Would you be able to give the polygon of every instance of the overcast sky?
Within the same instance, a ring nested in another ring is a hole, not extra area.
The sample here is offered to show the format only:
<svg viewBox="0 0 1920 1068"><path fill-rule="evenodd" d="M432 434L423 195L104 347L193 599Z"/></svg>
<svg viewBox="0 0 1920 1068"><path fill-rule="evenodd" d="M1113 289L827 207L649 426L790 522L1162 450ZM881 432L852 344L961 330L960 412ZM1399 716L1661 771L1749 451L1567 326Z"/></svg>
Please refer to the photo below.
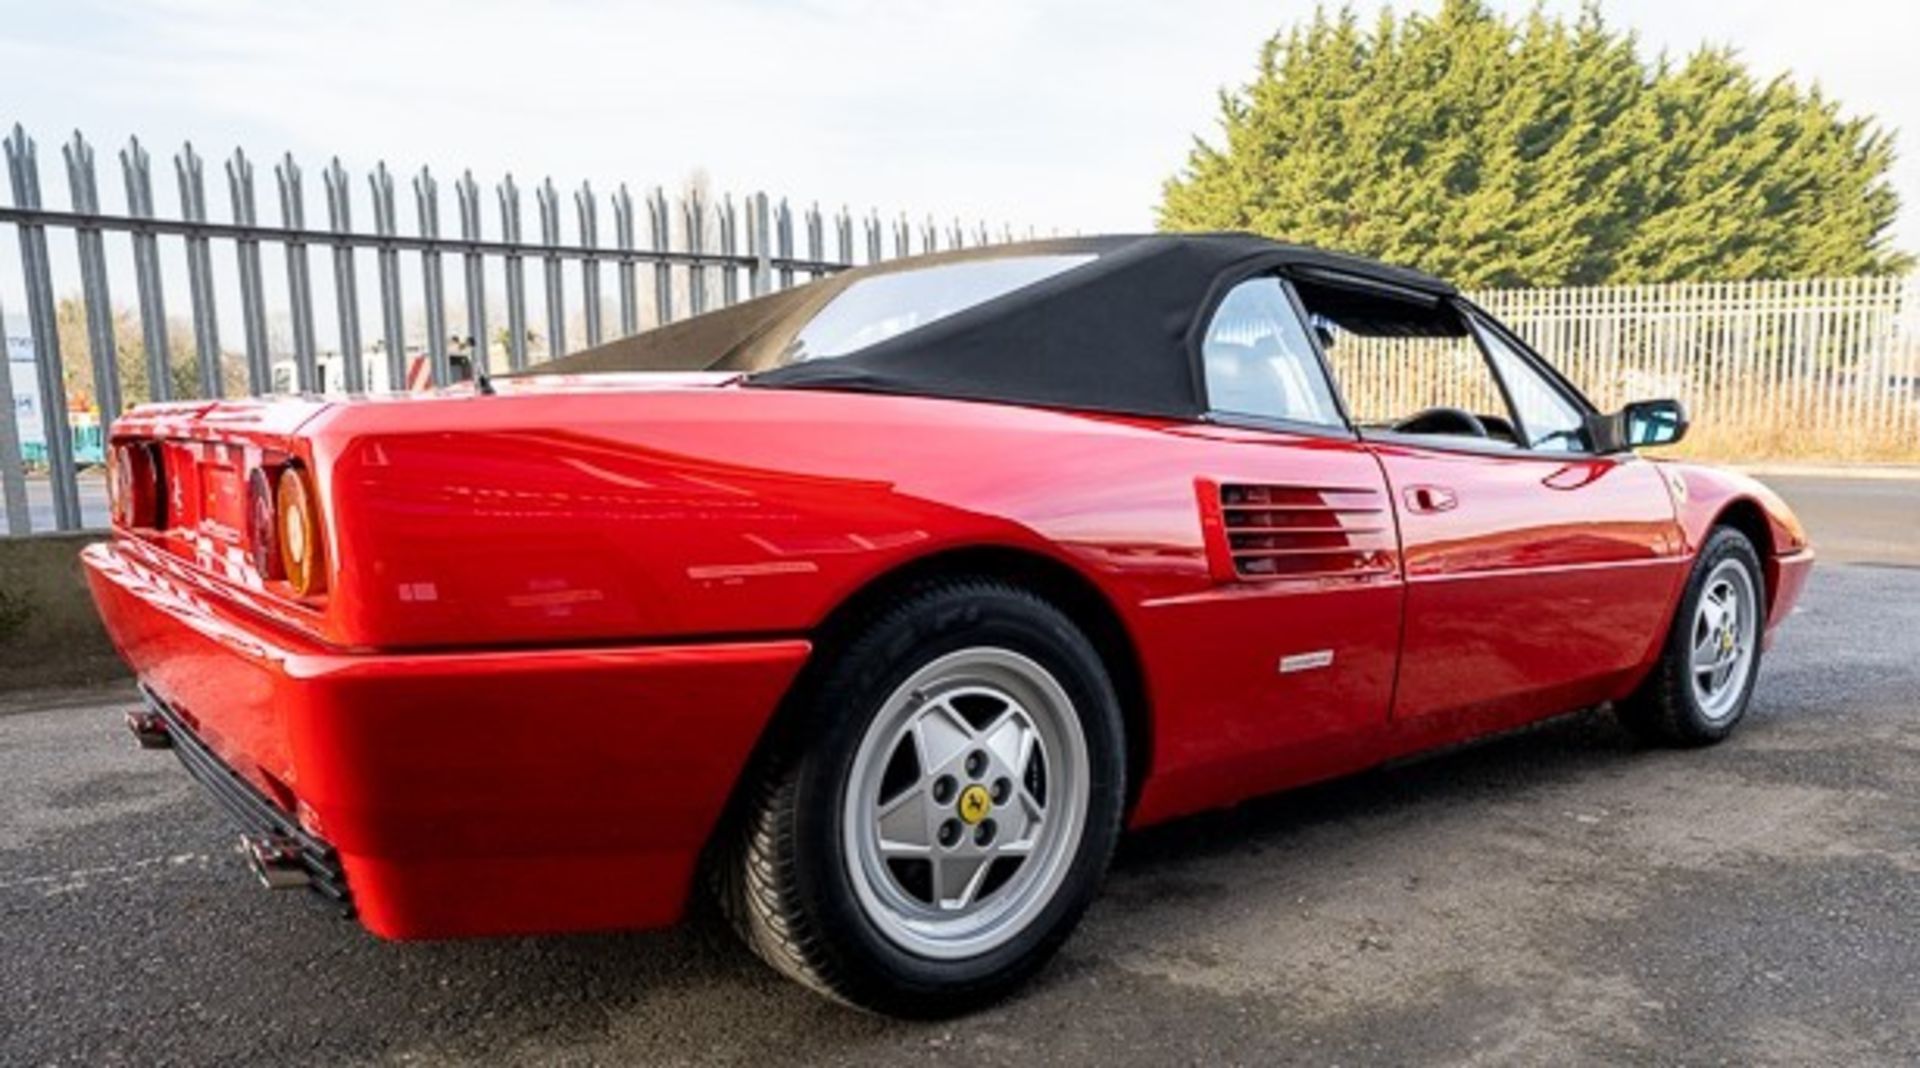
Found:
<svg viewBox="0 0 1920 1068"><path fill-rule="evenodd" d="M49 203L66 204L56 143L78 126L104 151L139 133L160 165L158 200L170 214L175 203L168 159L183 138L215 157L243 144L257 158L291 149L311 174L335 152L357 170L381 158L403 173L429 163L448 181L464 166L488 183L510 169L524 186L548 174L564 184L679 186L696 166L722 191L762 188L803 201L1083 231L1148 228L1161 181L1180 166L1192 135L1214 130L1217 89L1246 81L1262 39L1312 12L1308 0L1171 3L1148 0L721 0L524 3L464 0L244 4L222 0L8 0L0 52L0 120L24 122L40 140ZM1738 5L1615 0L1603 4L1611 23L1636 30L1649 48L1683 52L1706 40L1735 44L1761 77L1787 70L1901 132L1902 245L1920 248L1920 4L1853 0L1748 0ZM100 183L108 208L121 205L117 172ZM224 189L209 198L224 219Z"/></svg>

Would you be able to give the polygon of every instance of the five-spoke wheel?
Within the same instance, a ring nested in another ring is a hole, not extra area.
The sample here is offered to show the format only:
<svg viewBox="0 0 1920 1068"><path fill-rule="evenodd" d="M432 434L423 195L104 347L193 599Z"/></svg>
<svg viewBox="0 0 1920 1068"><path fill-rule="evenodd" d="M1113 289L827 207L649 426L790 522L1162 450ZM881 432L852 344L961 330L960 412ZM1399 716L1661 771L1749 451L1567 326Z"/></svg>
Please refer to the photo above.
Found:
<svg viewBox="0 0 1920 1068"><path fill-rule="evenodd" d="M1726 737L1745 713L1758 671L1766 606L1764 579L1760 558L1748 536L1730 526L1713 529L1697 556L1659 661L1636 691L1615 705L1623 725L1647 741L1678 745L1706 745Z"/></svg>
<svg viewBox="0 0 1920 1068"><path fill-rule="evenodd" d="M1748 662L1756 640L1757 597L1752 578L1741 560L1728 559L1720 561L1708 575L1695 612L1691 644L1692 685L1702 713L1709 719L1718 721L1730 714L1744 694Z"/></svg>
<svg viewBox="0 0 1920 1068"><path fill-rule="evenodd" d="M736 853L720 869L723 904L751 946L769 963L812 987L859 1006L902 1015L937 1016L966 1012L1011 990L1052 956L1091 900L1117 840L1125 794L1125 740L1120 707L1103 658L1079 627L1054 605L1029 591L987 579L960 579L920 587L822 655L820 675L804 680L787 731L737 832Z"/></svg>
<svg viewBox="0 0 1920 1068"><path fill-rule="evenodd" d="M843 817L851 878L869 919L900 946L931 957L965 956L991 949L1022 929L1051 896L1078 841L1087 798L1086 744L1071 701L1058 682L1038 663L1010 650L978 646L949 653L921 668L891 694L868 729L855 759Z"/></svg>

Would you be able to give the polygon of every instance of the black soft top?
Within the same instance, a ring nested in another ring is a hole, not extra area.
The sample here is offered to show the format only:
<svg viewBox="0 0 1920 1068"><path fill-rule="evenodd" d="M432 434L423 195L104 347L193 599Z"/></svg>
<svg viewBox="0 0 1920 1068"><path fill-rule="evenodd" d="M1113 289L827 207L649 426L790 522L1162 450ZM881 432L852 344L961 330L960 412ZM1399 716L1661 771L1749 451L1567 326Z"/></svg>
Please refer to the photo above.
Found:
<svg viewBox="0 0 1920 1068"><path fill-rule="evenodd" d="M1359 258L1240 233L1063 238L1009 244L902 259L847 270L818 281L628 337L542 365L527 373L554 374L629 371L743 371L752 387L862 391L959 398L1181 418L1197 417L1206 407L1197 352L1197 335L1212 307L1231 285L1251 275L1283 269L1305 283L1338 289L1354 286L1435 306L1455 289L1431 275ZM783 356L796 333L835 296L862 278L983 257L1091 254L1089 262L845 355L782 365Z"/></svg>

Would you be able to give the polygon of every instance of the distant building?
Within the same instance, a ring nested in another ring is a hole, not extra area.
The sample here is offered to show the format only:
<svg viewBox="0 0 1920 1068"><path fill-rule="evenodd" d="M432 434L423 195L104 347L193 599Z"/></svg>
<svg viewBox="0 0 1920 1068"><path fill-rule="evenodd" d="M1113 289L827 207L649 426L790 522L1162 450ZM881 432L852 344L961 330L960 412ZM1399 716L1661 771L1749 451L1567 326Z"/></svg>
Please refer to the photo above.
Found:
<svg viewBox="0 0 1920 1068"><path fill-rule="evenodd" d="M32 339L27 337L7 336L6 341L7 366L12 396L12 416L15 421L23 455L30 463L44 462L46 442L39 393L39 380Z"/></svg>
<svg viewBox="0 0 1920 1068"><path fill-rule="evenodd" d="M12 415L18 435L22 459L29 465L40 466L47 462L47 446L38 371L32 338L9 335L6 339L7 373L12 395ZM104 435L98 413L87 405L76 410L69 402L68 420L74 461L79 465L99 464L104 460Z"/></svg>

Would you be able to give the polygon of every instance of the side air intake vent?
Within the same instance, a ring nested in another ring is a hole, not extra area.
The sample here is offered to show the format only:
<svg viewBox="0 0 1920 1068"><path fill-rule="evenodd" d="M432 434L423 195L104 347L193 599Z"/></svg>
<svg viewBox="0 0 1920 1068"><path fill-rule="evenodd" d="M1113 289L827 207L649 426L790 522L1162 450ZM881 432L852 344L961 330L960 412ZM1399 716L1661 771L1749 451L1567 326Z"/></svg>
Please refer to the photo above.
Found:
<svg viewBox="0 0 1920 1068"><path fill-rule="evenodd" d="M1358 577L1387 574L1392 571L1395 540L1384 494L1372 488L1318 485L1225 483L1213 486L1201 484L1203 510L1212 504L1218 511L1217 545L1210 546L1226 564L1224 577L1245 580Z"/></svg>

